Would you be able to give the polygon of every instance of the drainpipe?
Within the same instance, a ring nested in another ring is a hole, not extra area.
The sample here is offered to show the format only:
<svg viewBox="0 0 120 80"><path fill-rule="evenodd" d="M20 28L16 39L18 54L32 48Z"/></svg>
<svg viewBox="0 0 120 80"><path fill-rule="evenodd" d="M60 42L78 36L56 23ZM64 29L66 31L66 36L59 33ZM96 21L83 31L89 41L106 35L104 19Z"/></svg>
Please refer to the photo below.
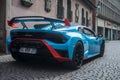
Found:
<svg viewBox="0 0 120 80"><path fill-rule="evenodd" d="M10 20L11 18L11 14L12 10L11 12L12 7L11 9L12 5L12 0L6 0L6 25L5 24L6 28L6 40L8 38L10 30L7 23L7 20ZM8 54L9 53L6 45L6 53Z"/></svg>

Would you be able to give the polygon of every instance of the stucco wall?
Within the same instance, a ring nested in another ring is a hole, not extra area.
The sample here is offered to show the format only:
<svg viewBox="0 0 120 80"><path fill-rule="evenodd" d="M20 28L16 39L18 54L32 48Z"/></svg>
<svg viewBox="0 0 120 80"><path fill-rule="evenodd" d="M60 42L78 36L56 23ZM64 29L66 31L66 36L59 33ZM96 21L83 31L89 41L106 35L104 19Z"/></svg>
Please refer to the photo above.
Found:
<svg viewBox="0 0 120 80"><path fill-rule="evenodd" d="M34 2L34 3L31 7L27 8L21 5L20 0L12 0L12 16L26 16L30 15L30 16L34 15L34 16L38 15L43 16L54 18L56 17L56 11L57 9L56 4L56 0L52 0L52 4L51 2L52 5L51 12L47 13L46 11L45 13L44 6L45 5L44 2L46 0L33 0Z"/></svg>
<svg viewBox="0 0 120 80"><path fill-rule="evenodd" d="M20 0L6 0L6 21L11 19L12 17L19 16L44 16L53 18L57 18L57 0L51 0L52 4L51 2L51 10L48 14L44 9L45 5L45 0L33 0L34 2L34 4L29 8L27 8L21 5ZM76 10L75 4L78 3L79 3L79 17L78 24L81 24L81 16L82 18L81 13L83 7L85 12L84 17L86 17L86 11L88 11L88 19L91 19L90 22L89 28L92 28L92 12L89 7L80 0L71 0L72 2L71 6L73 13L73 17L72 15L73 22L71 23L75 23L75 8ZM63 0L64 12L64 18L68 17L67 16L67 0ZM9 33L12 28L11 28L7 25L7 21L6 24L6 37L8 37L10 33Z"/></svg>
<svg viewBox="0 0 120 80"><path fill-rule="evenodd" d="M72 4L73 18L73 23L75 23L75 8L76 10L75 4L78 3L79 3L79 11L80 15L79 13L79 19L78 23L81 24L82 14L82 7L84 10L84 17L86 17L86 11L88 11L88 19L91 19L90 23L91 25L89 25L91 29L92 27L92 15L92 11L86 4L79 0L79 2L76 0L72 0Z"/></svg>
<svg viewBox="0 0 120 80"><path fill-rule="evenodd" d="M45 5L45 0L33 0L34 2L34 4L29 8L27 8L23 6L20 4L20 0L12 0L11 4L12 3L11 15L12 17L17 16L33 16L31 15L38 16L36 15L40 16L44 16L53 18L57 18L57 0L51 0L51 10L48 14L44 9ZM76 0L71 0L72 2L71 7L72 5L71 9L72 7L73 15L73 22L71 23L75 23L75 8L76 10L75 4L78 3L79 3L79 19L78 23L81 24L81 11L83 7L85 12L85 15L83 16L86 16L86 11L88 11L88 19L91 19L90 23L91 25L88 26L92 26L92 16L92 12L88 6L79 0L79 2ZM67 0L63 0L64 12L64 18L66 18L67 14Z"/></svg>
<svg viewBox="0 0 120 80"><path fill-rule="evenodd" d="M7 10L6 8L7 13L6 20L10 20L12 17L19 16L44 16L53 18L57 18L57 0L51 0L51 11L47 13L44 9L45 5L45 0L33 0L34 2L34 3L31 7L27 8L21 5L20 0L7 0L7 8L6 6ZM75 8L76 10L75 4L77 3L79 3L79 13L79 17L78 24L81 24L81 18L82 20L81 16L82 18L81 13L83 7L85 12L84 17L86 17L86 11L88 11L88 19L91 19L89 23L90 23L89 27L92 28L92 12L88 6L86 4L79 0L80 1L78 2L78 0L71 0L72 2L71 6L73 13L72 19L73 19L72 23L75 23ZM68 17L67 16L67 0L63 0L64 12L64 18ZM6 32L7 30L6 35L8 38L9 34L9 33L11 29L7 24L6 27Z"/></svg>

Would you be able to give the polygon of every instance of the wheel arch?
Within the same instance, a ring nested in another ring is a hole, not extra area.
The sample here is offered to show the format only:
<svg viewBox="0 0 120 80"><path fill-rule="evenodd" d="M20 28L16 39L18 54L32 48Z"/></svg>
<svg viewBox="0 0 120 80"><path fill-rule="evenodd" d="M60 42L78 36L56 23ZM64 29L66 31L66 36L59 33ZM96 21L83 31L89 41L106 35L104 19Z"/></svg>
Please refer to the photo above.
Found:
<svg viewBox="0 0 120 80"><path fill-rule="evenodd" d="M101 46L104 42L105 45L105 41L104 38L101 42Z"/></svg>
<svg viewBox="0 0 120 80"><path fill-rule="evenodd" d="M68 46L68 54L70 59L74 58L73 57L75 47L78 42L81 42L82 43L83 49L84 51L84 43L82 39L80 38L72 38Z"/></svg>

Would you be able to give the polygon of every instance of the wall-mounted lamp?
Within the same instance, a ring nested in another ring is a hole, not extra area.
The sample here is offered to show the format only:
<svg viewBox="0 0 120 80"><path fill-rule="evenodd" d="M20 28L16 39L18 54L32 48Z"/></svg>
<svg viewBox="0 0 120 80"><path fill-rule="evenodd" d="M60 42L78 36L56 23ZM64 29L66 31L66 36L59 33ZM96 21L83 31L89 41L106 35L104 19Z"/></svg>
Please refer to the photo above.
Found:
<svg viewBox="0 0 120 80"><path fill-rule="evenodd" d="M96 12L96 16L98 16L98 12L101 7L100 5L100 1L99 0L96 6L97 6Z"/></svg>
<svg viewBox="0 0 120 80"><path fill-rule="evenodd" d="M98 1L97 5L97 9L100 9L101 5L100 7L100 1Z"/></svg>
<svg viewBox="0 0 120 80"><path fill-rule="evenodd" d="M33 0L21 0L21 4L26 7L31 7L33 4Z"/></svg>

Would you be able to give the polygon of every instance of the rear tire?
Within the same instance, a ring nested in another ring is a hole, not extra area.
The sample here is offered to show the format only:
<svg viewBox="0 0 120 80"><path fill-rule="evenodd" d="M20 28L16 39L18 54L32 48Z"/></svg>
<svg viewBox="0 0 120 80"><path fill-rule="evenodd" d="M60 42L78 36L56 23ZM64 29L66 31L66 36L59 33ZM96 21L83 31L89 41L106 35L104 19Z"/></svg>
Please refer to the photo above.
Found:
<svg viewBox="0 0 120 80"><path fill-rule="evenodd" d="M67 61L67 66L72 69L79 69L81 67L83 60L84 51L82 43L80 41L78 42L77 43L75 47L73 56L72 61L68 62Z"/></svg>

